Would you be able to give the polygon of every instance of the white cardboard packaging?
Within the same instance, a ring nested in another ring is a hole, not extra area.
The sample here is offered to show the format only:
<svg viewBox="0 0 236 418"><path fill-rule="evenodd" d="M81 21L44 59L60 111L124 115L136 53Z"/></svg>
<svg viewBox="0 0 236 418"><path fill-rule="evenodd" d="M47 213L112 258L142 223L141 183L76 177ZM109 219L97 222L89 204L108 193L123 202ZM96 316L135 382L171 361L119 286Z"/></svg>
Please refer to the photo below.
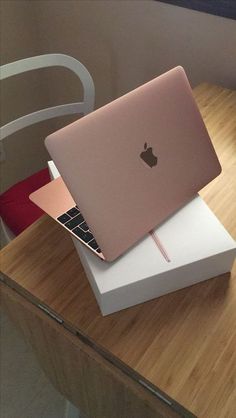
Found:
<svg viewBox="0 0 236 418"><path fill-rule="evenodd" d="M100 308L103 315L107 315L112 313L194 284L230 271L236 254L236 247L235 242L198 194L193 200L181 209L154 231L168 253L170 263L165 259L151 236L147 236L115 262L108 263L101 260L76 239L72 238ZM53 162L48 163L52 178L56 178L59 174Z"/></svg>

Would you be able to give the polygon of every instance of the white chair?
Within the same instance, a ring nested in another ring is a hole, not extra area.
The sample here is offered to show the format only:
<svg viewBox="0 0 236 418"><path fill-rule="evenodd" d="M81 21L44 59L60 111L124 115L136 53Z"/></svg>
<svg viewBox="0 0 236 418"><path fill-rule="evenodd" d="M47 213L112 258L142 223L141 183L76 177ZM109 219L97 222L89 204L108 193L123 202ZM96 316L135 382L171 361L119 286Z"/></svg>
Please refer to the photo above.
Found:
<svg viewBox="0 0 236 418"><path fill-rule="evenodd" d="M0 139L1 151L4 156L3 140L7 137L28 126L56 117L73 114L88 114L94 109L95 91L93 79L88 71L83 64L73 57L62 54L47 54L28 58L4 65L0 67L0 80L3 80L18 74L42 68L53 67L64 67L75 73L81 81L83 88L83 101L79 102L69 103L43 109L21 117L8 123L0 128ZM13 239L14 235L13 233L1 218L1 224L5 239L7 243Z"/></svg>
<svg viewBox="0 0 236 418"><path fill-rule="evenodd" d="M74 58L63 54L47 54L28 58L4 65L0 67L0 81L18 74L37 69L49 67L64 67L75 73L81 81L83 88L83 102L68 103L40 110L27 115L25 115L1 127L0 132L1 150L4 152L2 141L7 137L26 127L37 123L46 120L56 117L73 114L81 114L85 115L94 110L95 91L93 79L84 65ZM73 406L70 402L66 401L66 407L65 418L78 418L81 416L77 408ZM1 218L2 229L7 242L11 241L15 236Z"/></svg>

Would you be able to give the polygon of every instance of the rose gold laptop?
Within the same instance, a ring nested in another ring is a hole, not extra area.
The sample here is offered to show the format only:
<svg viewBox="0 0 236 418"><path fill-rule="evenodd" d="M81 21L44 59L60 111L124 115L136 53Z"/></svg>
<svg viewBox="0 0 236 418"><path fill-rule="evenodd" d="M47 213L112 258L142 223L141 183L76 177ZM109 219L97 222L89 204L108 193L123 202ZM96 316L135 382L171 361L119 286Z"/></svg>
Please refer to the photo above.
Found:
<svg viewBox="0 0 236 418"><path fill-rule="evenodd" d="M30 195L31 200L44 210L100 257L108 261L114 260L145 235L186 203L202 188L220 173L221 168L200 113L194 100L188 80L182 67L177 67L47 137L46 146L64 180L59 178Z"/></svg>

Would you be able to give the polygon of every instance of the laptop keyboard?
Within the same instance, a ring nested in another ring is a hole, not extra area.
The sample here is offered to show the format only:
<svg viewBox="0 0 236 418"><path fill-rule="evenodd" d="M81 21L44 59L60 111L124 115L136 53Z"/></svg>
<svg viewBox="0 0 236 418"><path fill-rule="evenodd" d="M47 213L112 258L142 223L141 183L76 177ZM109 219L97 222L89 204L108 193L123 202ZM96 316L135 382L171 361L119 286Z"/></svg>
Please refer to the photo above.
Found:
<svg viewBox="0 0 236 418"><path fill-rule="evenodd" d="M69 210L58 217L57 220L62 224L70 231L71 231L89 246L98 253L101 253L101 249L99 247L83 217L79 210L80 209L76 206Z"/></svg>

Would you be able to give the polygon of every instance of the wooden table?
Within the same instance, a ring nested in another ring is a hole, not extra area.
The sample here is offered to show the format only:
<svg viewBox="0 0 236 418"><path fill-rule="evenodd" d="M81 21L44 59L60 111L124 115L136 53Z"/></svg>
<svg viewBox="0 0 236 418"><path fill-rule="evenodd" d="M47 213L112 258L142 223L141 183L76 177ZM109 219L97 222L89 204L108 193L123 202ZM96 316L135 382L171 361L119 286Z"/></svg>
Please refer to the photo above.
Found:
<svg viewBox="0 0 236 418"><path fill-rule="evenodd" d="M203 418L236 418L236 294L235 267L231 275L218 277L106 317L102 317L68 233L45 215L1 251L2 273L2 303L33 345L45 370L56 386L77 404L74 371L79 372L77 363L70 364L70 375L65 372L77 349L84 348L88 356L99 363L100 371L106 369L112 376L112 389L103 401L102 383L92 383L93 398L101 401L99 413L97 405L89 406L85 395L78 401L90 416L107 418L168 417L193 416L173 401L173 399L197 416ZM200 193L229 232L236 237L236 92L203 83L193 91L223 167L223 173ZM83 375L92 377L88 366ZM116 390L121 391L110 401ZM52 364L54 357L58 358L56 364ZM64 342L60 346L60 337ZM62 362L64 369L60 370Z"/></svg>

